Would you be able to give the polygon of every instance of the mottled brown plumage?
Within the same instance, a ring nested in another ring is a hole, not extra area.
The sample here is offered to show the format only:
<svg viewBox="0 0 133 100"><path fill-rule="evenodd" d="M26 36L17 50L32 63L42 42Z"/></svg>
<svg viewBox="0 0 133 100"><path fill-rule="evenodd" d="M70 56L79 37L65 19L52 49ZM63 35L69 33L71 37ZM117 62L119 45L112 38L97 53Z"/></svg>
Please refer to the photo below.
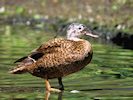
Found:
<svg viewBox="0 0 133 100"><path fill-rule="evenodd" d="M79 39L80 36L90 34L85 30L86 28L83 24L73 23L68 27L67 34L67 38L57 38L49 41L43 44L33 52L27 56L19 59L15 62L19 62L18 65L18 67L11 71L11 73L18 74L26 72L28 72L35 76L43 78L47 80L46 83L46 89L50 91L50 86L48 82L48 79L57 78L59 79L59 84L61 85L61 89L63 89L63 85L61 79L61 77L65 76L78 71L85 67L91 60L93 54L91 45L88 41L83 39ZM94 37L97 37L95 34ZM92 33L91 35L93 36Z"/></svg>

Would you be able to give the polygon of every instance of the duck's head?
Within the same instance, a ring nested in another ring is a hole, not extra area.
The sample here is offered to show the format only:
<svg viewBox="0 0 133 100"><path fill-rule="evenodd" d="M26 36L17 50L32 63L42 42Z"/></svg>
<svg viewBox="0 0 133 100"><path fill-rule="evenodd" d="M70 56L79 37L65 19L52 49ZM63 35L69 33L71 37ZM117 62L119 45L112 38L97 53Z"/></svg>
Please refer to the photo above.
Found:
<svg viewBox="0 0 133 100"><path fill-rule="evenodd" d="M99 36L95 34L91 31L91 30L84 25L79 23L73 23L69 25L67 29L67 39L74 40L76 40L80 38L85 35L86 35L96 38Z"/></svg>

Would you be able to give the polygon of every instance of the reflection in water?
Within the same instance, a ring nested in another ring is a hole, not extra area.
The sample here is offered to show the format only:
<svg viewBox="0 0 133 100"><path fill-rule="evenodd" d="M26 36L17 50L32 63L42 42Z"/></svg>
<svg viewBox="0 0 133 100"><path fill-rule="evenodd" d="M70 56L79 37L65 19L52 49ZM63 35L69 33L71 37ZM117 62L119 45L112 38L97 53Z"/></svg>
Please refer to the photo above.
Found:
<svg viewBox="0 0 133 100"><path fill-rule="evenodd" d="M61 92L59 92L58 95L58 100L62 100L63 91Z"/></svg>
<svg viewBox="0 0 133 100"><path fill-rule="evenodd" d="M52 95L52 92L46 91L45 95L45 99L43 100L50 100L50 95ZM58 99L56 100L62 100L63 91L59 92L58 93Z"/></svg>

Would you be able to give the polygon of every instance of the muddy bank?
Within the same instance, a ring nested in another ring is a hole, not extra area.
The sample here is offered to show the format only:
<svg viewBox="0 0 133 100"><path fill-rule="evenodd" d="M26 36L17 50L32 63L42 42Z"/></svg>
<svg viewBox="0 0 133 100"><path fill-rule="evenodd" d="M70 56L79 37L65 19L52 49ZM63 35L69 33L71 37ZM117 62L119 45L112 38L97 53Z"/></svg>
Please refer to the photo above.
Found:
<svg viewBox="0 0 133 100"><path fill-rule="evenodd" d="M116 44L123 47L125 49L129 49L133 50L133 35L129 35L128 33L120 32L118 32L115 37L111 38L111 41Z"/></svg>

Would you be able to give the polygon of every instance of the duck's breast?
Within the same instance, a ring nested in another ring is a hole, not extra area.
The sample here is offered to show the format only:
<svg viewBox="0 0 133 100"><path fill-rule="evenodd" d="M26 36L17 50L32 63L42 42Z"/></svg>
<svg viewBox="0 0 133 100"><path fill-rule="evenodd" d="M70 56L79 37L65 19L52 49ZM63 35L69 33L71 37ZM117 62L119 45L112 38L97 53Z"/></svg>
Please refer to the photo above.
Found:
<svg viewBox="0 0 133 100"><path fill-rule="evenodd" d="M92 58L93 53L91 45L88 41L84 40L77 42L75 42L73 47L72 50L73 48L72 52L75 56L75 57L70 59L70 60L73 59L77 59L75 61L69 64L62 67L64 73L63 74L64 76L78 71L82 69L87 65L89 64Z"/></svg>

